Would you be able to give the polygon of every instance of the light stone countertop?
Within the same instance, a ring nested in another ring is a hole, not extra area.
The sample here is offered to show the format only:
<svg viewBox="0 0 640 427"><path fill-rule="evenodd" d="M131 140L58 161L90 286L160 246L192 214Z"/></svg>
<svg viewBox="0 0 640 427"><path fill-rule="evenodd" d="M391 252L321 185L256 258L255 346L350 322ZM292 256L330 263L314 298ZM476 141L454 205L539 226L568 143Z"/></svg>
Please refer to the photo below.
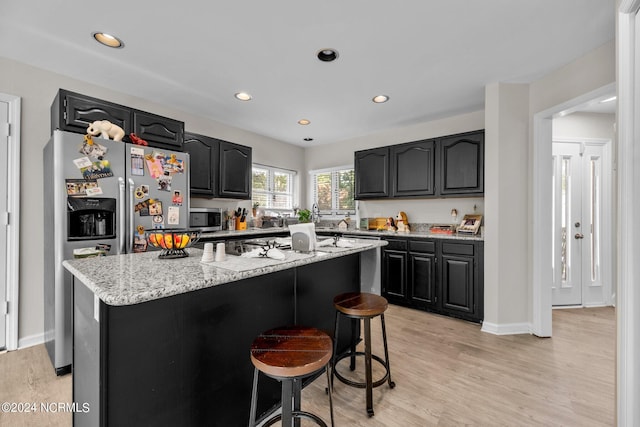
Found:
<svg viewBox="0 0 640 427"><path fill-rule="evenodd" d="M201 262L203 251L196 248L188 248L189 257L174 259L160 259L158 251L135 254L116 255L63 261L63 267L85 284L95 295L107 304L115 306L135 304L184 293L304 265L378 248L386 245L387 241L368 240L359 242L351 248L322 248L318 251L306 254L289 251L283 251L287 257L281 261L268 258L248 258L227 254L225 261L205 263Z"/></svg>

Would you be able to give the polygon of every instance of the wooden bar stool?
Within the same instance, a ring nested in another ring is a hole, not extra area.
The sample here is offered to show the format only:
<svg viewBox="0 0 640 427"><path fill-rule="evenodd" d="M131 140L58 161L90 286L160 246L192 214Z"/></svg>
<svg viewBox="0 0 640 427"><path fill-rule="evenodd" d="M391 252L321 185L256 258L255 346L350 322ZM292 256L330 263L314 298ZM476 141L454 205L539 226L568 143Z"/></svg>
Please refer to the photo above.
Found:
<svg viewBox="0 0 640 427"><path fill-rule="evenodd" d="M338 295L333 300L336 311L334 338L334 355L332 365L332 374L345 384L359 388L366 388L366 402L367 412L370 417L374 415L372 393L372 389L381 385L387 380L390 388L394 388L395 384L391 379L391 375L384 317L384 313L388 306L387 300L383 297L374 294L357 292L351 292ZM336 366L339 361L347 357L351 358L350 370L355 370L355 362L356 356L364 356L365 362L365 382L355 382L344 377L336 370ZM352 342L350 351L337 356L339 323L340 314L352 318ZM371 319L380 315L382 330L382 334L385 360L376 355L372 354L371 345ZM355 351L355 321L364 320L364 338L365 352L359 352ZM385 374L380 380L372 381L372 363L373 359L385 367Z"/></svg>
<svg viewBox="0 0 640 427"><path fill-rule="evenodd" d="M272 329L262 333L253 342L251 348L251 360L255 368L254 373L249 427L254 427L256 423L257 390L258 376L259 371L281 382L282 386L282 395L281 399L282 413L274 416L265 421L264 427L270 426L282 418L282 426L291 427L294 419L299 426L299 418L306 418L312 420L320 426L327 427L326 423L314 414L300 410L300 398L303 379L325 369L327 378L331 421L333 427L333 412L331 392L330 362L332 358L332 341L330 336L324 332L314 328L294 326Z"/></svg>

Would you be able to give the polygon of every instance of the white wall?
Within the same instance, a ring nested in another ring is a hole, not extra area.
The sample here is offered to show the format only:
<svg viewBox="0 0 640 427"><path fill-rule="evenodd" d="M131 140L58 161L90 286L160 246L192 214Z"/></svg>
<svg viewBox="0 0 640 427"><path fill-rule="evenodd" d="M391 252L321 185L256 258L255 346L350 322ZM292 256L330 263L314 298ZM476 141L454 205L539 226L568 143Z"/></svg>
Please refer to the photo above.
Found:
<svg viewBox="0 0 640 427"><path fill-rule="evenodd" d="M20 299L19 334L20 346L40 341L43 330L43 291L42 287L43 273L42 233L43 229L43 201L42 150L50 136L50 106L59 88L62 88L184 121L186 130L239 143L253 148L253 160L260 163L300 170L304 168L303 149L275 140L181 112L168 106L160 105L36 68L0 57L0 92L22 97L21 184ZM221 202L201 199L198 205L214 205ZM224 206L237 205L239 203L226 201ZM247 207L250 202L241 202ZM86 70L90 73L90 63Z"/></svg>
<svg viewBox="0 0 640 427"><path fill-rule="evenodd" d="M553 138L574 138L597 139L608 139L615 143L615 114L589 113L575 113L562 117L554 118L553 123Z"/></svg>

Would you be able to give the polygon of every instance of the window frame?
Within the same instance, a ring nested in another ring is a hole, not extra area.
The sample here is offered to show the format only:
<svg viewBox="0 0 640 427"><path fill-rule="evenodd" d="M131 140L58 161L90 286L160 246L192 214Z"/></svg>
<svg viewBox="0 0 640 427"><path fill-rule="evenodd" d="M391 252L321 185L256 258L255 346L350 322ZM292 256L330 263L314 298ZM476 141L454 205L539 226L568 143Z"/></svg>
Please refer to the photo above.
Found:
<svg viewBox="0 0 640 427"><path fill-rule="evenodd" d="M253 184L254 169L267 170L267 190L256 190L252 184L251 199L251 204L255 203L254 195L255 193L267 195L267 200L273 200L273 196L279 195L281 196L290 197L290 208L283 208L260 205L259 208L274 212L288 212L293 210L296 205L297 199L297 195L296 191L297 187L297 178L298 172L294 170L288 169L256 163L252 163L252 182ZM289 184L289 192L273 191L276 173L281 173L289 175L290 179Z"/></svg>
<svg viewBox="0 0 640 427"><path fill-rule="evenodd" d="M310 182L309 185L312 204L317 204L318 198L316 181L319 174L331 173L331 209L329 210L323 209L318 212L324 217L336 218L345 216L346 215L355 215L356 208L355 189L355 177L354 175L354 187L351 193L354 195L353 204L353 209L339 209L338 181L337 177L339 172L346 171L351 171L355 175L355 170L354 165L343 165L339 166L312 170L309 171Z"/></svg>

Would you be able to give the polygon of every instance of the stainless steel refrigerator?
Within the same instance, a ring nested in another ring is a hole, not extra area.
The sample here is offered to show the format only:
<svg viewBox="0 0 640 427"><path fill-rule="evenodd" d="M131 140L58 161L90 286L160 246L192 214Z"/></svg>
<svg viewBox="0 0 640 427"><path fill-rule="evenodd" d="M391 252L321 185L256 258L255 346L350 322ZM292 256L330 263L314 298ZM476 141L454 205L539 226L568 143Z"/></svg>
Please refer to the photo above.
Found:
<svg viewBox="0 0 640 427"><path fill-rule="evenodd" d="M56 130L44 149L44 231L44 317L45 345L58 376L70 372L72 360L72 277L62 266L62 260L99 254L111 255L153 250L146 246L145 230L156 228L187 228L189 207L189 154L125 143Z"/></svg>

